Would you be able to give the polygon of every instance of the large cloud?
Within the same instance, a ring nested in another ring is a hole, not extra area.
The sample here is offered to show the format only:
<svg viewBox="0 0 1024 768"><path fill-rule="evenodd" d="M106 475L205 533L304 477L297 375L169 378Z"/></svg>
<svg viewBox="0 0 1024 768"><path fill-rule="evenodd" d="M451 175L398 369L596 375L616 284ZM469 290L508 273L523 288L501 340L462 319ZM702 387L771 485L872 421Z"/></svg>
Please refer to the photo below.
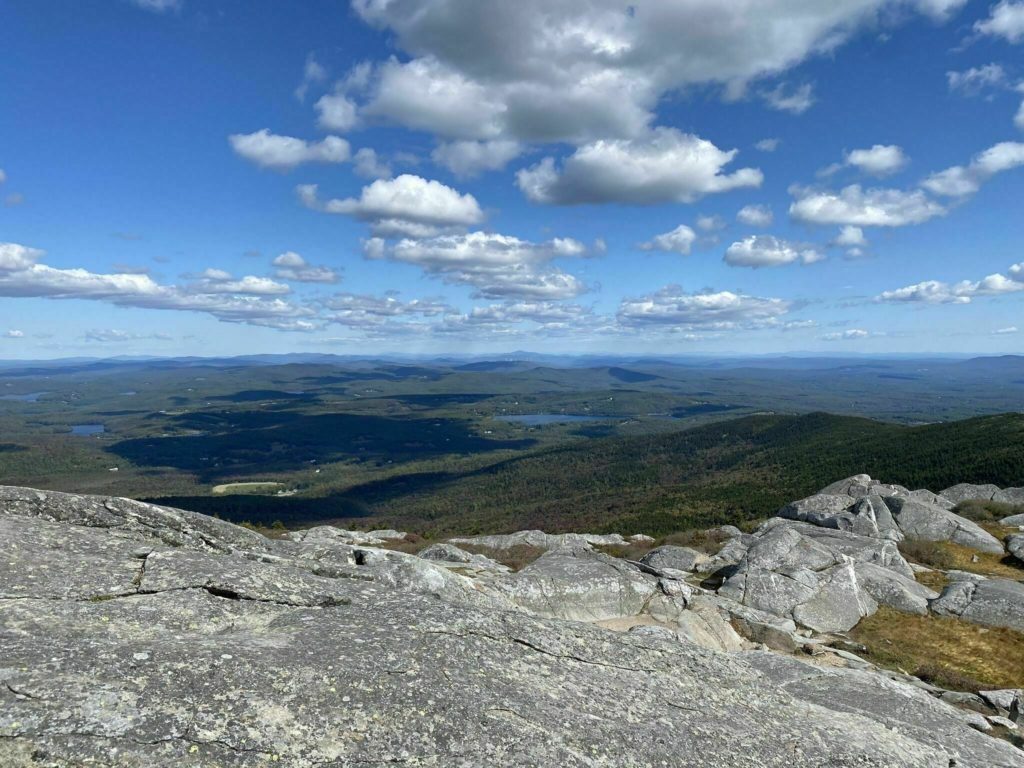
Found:
<svg viewBox="0 0 1024 768"><path fill-rule="evenodd" d="M1024 2L1012 0L1002 0L992 7L989 17L976 23L974 27L976 31L982 34L1001 37L1012 43L1018 43L1024 40Z"/></svg>
<svg viewBox="0 0 1024 768"><path fill-rule="evenodd" d="M736 95L752 80L782 73L812 55L834 50L860 27L873 23L884 10L907 9L941 18L965 0L837 0L813 4L802 0L743 0L729 3L718 0L643 0L627 5L615 0L524 0L501 3L481 3L477 0L352 0L353 9L369 24L394 32L399 47L414 58L405 62L394 59L377 66L370 80L365 113L450 138L582 142L593 139L638 137L649 125L660 97L697 84L723 84ZM774 101L796 112L810 102L810 91L779 91Z"/></svg>
<svg viewBox="0 0 1024 768"><path fill-rule="evenodd" d="M792 217L806 223L884 227L898 227L921 223L935 217L943 215L947 212L944 206L929 198L922 190L906 191L894 189L864 189L856 183L838 191L796 187L792 190L796 198L789 208Z"/></svg>
<svg viewBox="0 0 1024 768"><path fill-rule="evenodd" d="M1024 165L1024 143L1016 142L1002 142L991 147L975 156L968 166L954 166L943 171L933 174L922 182L923 187L934 194L950 197L965 197L975 194L985 182L995 175Z"/></svg>
<svg viewBox="0 0 1024 768"><path fill-rule="evenodd" d="M570 336L612 329L613 325L609 318L595 315L591 309L580 305L546 301L509 301L499 304L475 307L465 314L447 315L435 329L436 333L450 335L465 335L469 338L478 339L483 335L508 338L531 335L556 336Z"/></svg>
<svg viewBox="0 0 1024 768"><path fill-rule="evenodd" d="M966 304L971 303L973 298L983 296L991 296L1024 291L1024 280L1016 278L1024 278L1024 264L1015 264L1008 270L1011 276L995 273L977 281L966 280L953 284L932 280L881 293L876 297L876 301L886 303Z"/></svg>
<svg viewBox="0 0 1024 768"><path fill-rule="evenodd" d="M621 325L629 327L661 326L686 330L701 329L726 330L772 326L778 323L779 318L788 313L792 306L790 302L775 298L763 298L726 291L715 292L687 293L679 286L669 286L657 292L643 297L623 299L616 316Z"/></svg>
<svg viewBox="0 0 1024 768"><path fill-rule="evenodd" d="M723 260L731 266L749 267L753 268L779 266L795 263L810 264L821 260L825 257L818 251L805 245L793 243L768 235L749 236L729 246Z"/></svg>
<svg viewBox="0 0 1024 768"><path fill-rule="evenodd" d="M190 285L190 290L195 293L220 294L268 295L283 295L292 292L289 286L264 277L246 276L237 280L227 271L210 268L206 270L198 276L198 281Z"/></svg>
<svg viewBox="0 0 1024 768"><path fill-rule="evenodd" d="M324 302L325 307L331 311L328 317L330 321L353 328L374 329L385 327L393 327L394 321L411 317L433 317L453 313L455 310L444 302L433 300L419 300L401 301L396 293L389 293L382 296L348 293L341 293L333 296Z"/></svg>
<svg viewBox="0 0 1024 768"><path fill-rule="evenodd" d="M328 136L318 142L310 142L294 137L271 134L267 128L250 134L234 134L229 137L229 142L236 153L242 157L262 167L280 171L288 171L303 163L317 162L324 163L342 163L348 161L350 156L350 144L338 136Z"/></svg>
<svg viewBox="0 0 1024 768"><path fill-rule="evenodd" d="M587 288L579 279L554 267L551 263L554 259L583 256L586 250L581 243L570 239L556 239L543 243L534 243L511 236L480 232L441 236L422 240L406 239L390 245L379 239L369 240L366 245L367 258L384 258L421 267L427 274L440 277L449 283L473 286L476 297L545 300L572 298L584 292Z"/></svg>
<svg viewBox="0 0 1024 768"><path fill-rule="evenodd" d="M707 140L669 128L658 128L639 139L601 140L581 146L558 168L553 158L546 158L541 163L517 173L517 184L532 202L562 205L599 203L651 204L673 202L692 202L706 195L738 188L760 186L764 176L758 169L742 168L726 175L722 170L735 158L737 150L723 151Z"/></svg>
<svg viewBox="0 0 1024 768"><path fill-rule="evenodd" d="M300 185L296 190L306 207L334 214L345 214L370 223L375 235L386 237L399 236L428 237L453 228L464 228L481 222L485 216L475 198L469 194L462 194L439 182L407 174L388 180L380 179L363 188L360 198L318 200L318 185Z"/></svg>
<svg viewBox="0 0 1024 768"><path fill-rule="evenodd" d="M125 307L203 312L226 322L239 322L291 330L312 330L314 310L263 294L277 292L276 284L261 278L247 278L234 282L229 274L219 270L209 270L194 284L186 287L159 284L146 274L101 274L78 268L60 269L39 263L44 255L43 251L12 243L0 243L0 296L95 300ZM224 290L232 282L233 291Z"/></svg>

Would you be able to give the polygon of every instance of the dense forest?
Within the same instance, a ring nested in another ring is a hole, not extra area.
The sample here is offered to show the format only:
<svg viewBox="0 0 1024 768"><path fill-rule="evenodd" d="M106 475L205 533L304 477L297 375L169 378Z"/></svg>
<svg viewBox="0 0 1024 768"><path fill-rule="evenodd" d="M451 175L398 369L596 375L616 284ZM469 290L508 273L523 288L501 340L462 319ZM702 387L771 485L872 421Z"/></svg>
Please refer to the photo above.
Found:
<svg viewBox="0 0 1024 768"><path fill-rule="evenodd" d="M724 523L739 523L769 516L781 505L843 477L864 471L881 480L937 491L961 481L992 482L1003 486L1024 484L1024 415L1009 414L913 427L820 413L797 416L751 416L667 434L590 439L497 461L467 471L402 473L320 497L269 498L248 496L160 498L160 502L264 524L279 520L290 526L350 517L344 525L394 525L429 535L520 529L577 530L660 533Z"/></svg>

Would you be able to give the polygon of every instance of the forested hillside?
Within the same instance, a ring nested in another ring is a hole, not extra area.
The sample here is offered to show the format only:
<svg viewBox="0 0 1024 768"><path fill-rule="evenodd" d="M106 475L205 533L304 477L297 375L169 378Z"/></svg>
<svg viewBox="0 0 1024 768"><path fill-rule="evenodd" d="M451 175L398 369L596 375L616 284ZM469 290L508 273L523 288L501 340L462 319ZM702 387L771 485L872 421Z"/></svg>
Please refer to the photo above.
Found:
<svg viewBox="0 0 1024 768"><path fill-rule="evenodd" d="M266 524L278 519L291 526L350 516L368 517L358 524L387 524L428 534L488 532L536 527L551 531L582 530L659 533L723 523L739 523L769 515L785 502L808 494L838 478L863 471L889 482L938 490L958 482L992 482L1001 486L1024 485L1024 415L1009 414L915 427L816 413L800 416L751 416L669 434L593 439L538 451L466 471L401 474L319 498L268 498L238 496L225 499L174 497L162 502Z"/></svg>

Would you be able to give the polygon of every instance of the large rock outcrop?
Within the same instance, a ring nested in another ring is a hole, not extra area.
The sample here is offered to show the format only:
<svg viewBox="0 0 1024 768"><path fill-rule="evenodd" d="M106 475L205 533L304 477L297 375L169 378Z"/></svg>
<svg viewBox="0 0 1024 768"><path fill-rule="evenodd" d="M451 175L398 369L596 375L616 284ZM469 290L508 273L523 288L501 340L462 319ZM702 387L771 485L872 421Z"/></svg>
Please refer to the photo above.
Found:
<svg viewBox="0 0 1024 768"><path fill-rule="evenodd" d="M941 491L942 496L955 503L972 500L991 501L1014 504L1024 504L1024 487L1012 487L1001 489L997 485L987 484L978 485L966 483L961 483Z"/></svg>
<svg viewBox="0 0 1024 768"><path fill-rule="evenodd" d="M538 530L528 530L509 534L486 535L467 537L456 537L449 540L453 543L471 545L499 551L512 549L518 547L528 547L546 550L564 547L616 546L625 545L636 539L649 539L649 537L637 536L626 538L619 534L591 534L581 533L551 534Z"/></svg>
<svg viewBox="0 0 1024 768"><path fill-rule="evenodd" d="M812 496L788 504L752 535L730 539L728 559L712 561L724 578L719 595L820 632L846 631L883 605L908 613L926 614L930 609L977 623L1016 628L1024 615L1024 605L1016 595L1024 586L1013 581L972 579L949 586L942 596L915 580L913 570L897 549L902 540L949 542L990 554L1024 554L1024 536L1008 536L1007 547L977 524L952 512L953 500L977 494L995 496L998 487L959 486L948 490L950 499L925 490L913 491L901 486L879 483L867 475L858 475L833 483Z"/></svg>
<svg viewBox="0 0 1024 768"><path fill-rule="evenodd" d="M879 683L879 676L804 665L775 654L729 654L701 648L662 626L640 626L628 633L526 613L521 592L496 589L501 573L482 583L422 558L339 541L330 535L275 541L200 515L133 502L0 488L0 649L0 764L7 768L265 766L340 768L344 766L695 766L807 768L825 766L1024 768L1024 752L970 728L972 716L898 683ZM671 609L684 616L707 599L714 611L720 598L677 590ZM632 574L576 552L576 560L615 570L623 590L645 593ZM568 566L558 551L530 577L540 582ZM640 579L666 597L677 588L637 570Z"/></svg>
<svg viewBox="0 0 1024 768"><path fill-rule="evenodd" d="M948 541L967 547L994 554L1003 554L1003 545L993 536L972 521L933 505L899 497L893 497L888 503L899 526L905 537L912 540L931 541Z"/></svg>
<svg viewBox="0 0 1024 768"><path fill-rule="evenodd" d="M931 604L932 610L938 614L953 616L975 623L991 626L1010 628L1024 633L1024 583L1006 579L992 578L961 572L950 572L951 583L945 587L940 597Z"/></svg>
<svg viewBox="0 0 1024 768"><path fill-rule="evenodd" d="M952 512L954 501L971 492L957 486L938 495L926 490L912 491L902 486L877 483L867 475L856 475L828 486L817 494L784 506L778 513L780 517L867 536L893 540L946 541L996 554L1003 553L1002 543L974 522Z"/></svg>
<svg viewBox="0 0 1024 768"><path fill-rule="evenodd" d="M927 612L927 600L937 595L913 580L912 571L892 541L777 518L769 521L756 532L746 553L719 589L719 594L745 605L780 617L789 618L804 626L819 632L845 631L855 626L862 618L875 612L880 604L917 613Z"/></svg>

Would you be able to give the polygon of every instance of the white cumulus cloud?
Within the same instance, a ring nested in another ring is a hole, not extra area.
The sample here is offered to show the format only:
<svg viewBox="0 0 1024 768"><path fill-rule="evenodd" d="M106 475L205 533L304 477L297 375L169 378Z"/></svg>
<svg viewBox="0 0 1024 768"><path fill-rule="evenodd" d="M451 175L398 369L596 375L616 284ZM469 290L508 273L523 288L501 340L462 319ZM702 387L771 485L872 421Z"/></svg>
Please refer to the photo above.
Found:
<svg viewBox="0 0 1024 768"><path fill-rule="evenodd" d="M100 301L123 307L201 312L226 322L238 322L290 330L312 330L315 310L288 302L279 297L263 295L268 287L263 278L235 281L223 270L210 269L189 286L162 285L146 274L96 273L81 268L59 269L41 263L44 251L13 243L0 243L0 296L12 298L34 297L67 300L71 299ZM225 283L234 282L239 292L229 292Z"/></svg>
<svg viewBox="0 0 1024 768"><path fill-rule="evenodd" d="M867 338L872 335L869 331L857 328L822 335L820 338L827 341L840 341L857 340Z"/></svg>
<svg viewBox="0 0 1024 768"><path fill-rule="evenodd" d="M739 328L756 328L774 325L791 310L791 303L782 299L757 297L728 291L687 293L679 286L673 284L645 297L623 299L617 313L619 323L627 327L659 326L684 330L691 329L731 330Z"/></svg>
<svg viewBox="0 0 1024 768"><path fill-rule="evenodd" d="M811 264L822 260L825 256L813 248L800 244L792 243L770 235L757 235L745 238L730 245L726 252L723 260L731 266L754 268L780 266L794 263Z"/></svg>
<svg viewBox="0 0 1024 768"><path fill-rule="evenodd" d="M391 167L379 157L375 150L368 148L362 148L355 153L353 160L353 167L356 174L364 178L373 179L390 179L393 174Z"/></svg>
<svg viewBox="0 0 1024 768"><path fill-rule="evenodd" d="M1024 40L1024 2L1013 0L1002 0L991 8L989 17L976 23L974 27L975 31L981 34L1001 37L1012 43L1018 43Z"/></svg>
<svg viewBox="0 0 1024 768"><path fill-rule="evenodd" d="M625 6L616 0L529 0L481 5L479 0L352 0L354 11L370 25L393 33L396 47L412 57L408 62L394 58L373 65L367 77L366 114L451 139L581 143L601 139L638 137L650 127L659 100L693 85L716 85L733 95L745 93L747 84L781 75L809 57L833 51L862 28L898 19L897 8L942 19L963 5L964 0L836 0L826 3L808 3L804 0L766 0L756 3L731 3L718 0L674 0ZM783 84L766 92L773 107L801 112L814 100L810 86Z"/></svg>
<svg viewBox="0 0 1024 768"><path fill-rule="evenodd" d="M838 191L796 187L792 191L796 199L790 206L790 214L794 219L808 223L821 224L885 227L898 227L921 223L935 217L944 215L947 211L943 205L931 199L922 190L908 191L893 189L864 189L855 183Z"/></svg>
<svg viewBox="0 0 1024 768"><path fill-rule="evenodd" d="M680 225L671 231L655 236L650 241L640 244L639 249L647 251L655 251L672 252L684 255L689 255L697 238L695 231L686 225Z"/></svg>
<svg viewBox="0 0 1024 768"><path fill-rule="evenodd" d="M883 292L876 297L876 301L887 303L963 304L970 304L975 297L994 296L1024 291L1024 282L1015 278L1024 275L1017 264L1008 269L1013 278L999 273L995 273L976 281L965 280L952 284L934 280L925 281L898 289Z"/></svg>
<svg viewBox="0 0 1024 768"><path fill-rule="evenodd" d="M771 207L766 205L748 205L741 208L736 217L738 221L746 225L756 227L766 227L771 225L774 220L774 216Z"/></svg>
<svg viewBox="0 0 1024 768"><path fill-rule="evenodd" d="M431 158L437 164L450 170L462 179L476 176L483 172L500 170L524 151L524 147L519 142L507 140L477 141L468 140L461 140L441 144L433 151Z"/></svg>
<svg viewBox="0 0 1024 768"><path fill-rule="evenodd" d="M425 273L442 278L447 283L472 286L477 297L499 299L554 300L575 297L587 291L584 283L576 277L561 270L551 264L554 259L580 257L587 253L583 244L569 238L557 238L544 243L534 243L511 236L492 233L472 232L467 234L447 235L421 240L405 239L391 245L376 239L367 242L365 250L368 258L387 259L420 267Z"/></svg>
<svg viewBox="0 0 1024 768"><path fill-rule="evenodd" d="M977 193L983 184L995 175L1024 165L1024 143L1016 142L1001 142L976 155L968 166L954 166L931 175L922 182L921 186L934 194L949 197L966 197Z"/></svg>
<svg viewBox="0 0 1024 768"><path fill-rule="evenodd" d="M378 180L363 188L359 198L319 200L317 185L301 185L296 189L300 199L308 208L329 213L349 215L370 223L375 235L385 237L401 236L428 237L453 228L463 228L482 222L484 215L475 198L469 194L463 194L439 182L407 174L388 180Z"/></svg>
<svg viewBox="0 0 1024 768"><path fill-rule="evenodd" d="M733 161L738 151L723 151L707 140L669 128L657 128L641 139L603 140L581 146L558 167L551 156L533 167L517 172L517 185L532 202L560 205L595 203L651 204L673 202L693 202L706 195L744 187L759 187L764 179L761 171L753 168L742 168L730 173L723 173L724 167Z"/></svg>
<svg viewBox="0 0 1024 768"><path fill-rule="evenodd" d="M902 169L909 161L901 147L894 145L883 145L877 144L869 148L854 150L846 154L846 163L866 173L876 176L883 176L890 175Z"/></svg>
<svg viewBox="0 0 1024 768"><path fill-rule="evenodd" d="M834 246L851 248L860 247L866 247L868 243L863 231L860 227L849 225L842 227L839 234L832 242Z"/></svg>
<svg viewBox="0 0 1024 768"><path fill-rule="evenodd" d="M295 97L299 102L303 102L310 88L316 84L324 81L327 77L327 72L325 68L317 62L314 55L311 52L306 59L303 72L303 78L299 85L294 92Z"/></svg>
<svg viewBox="0 0 1024 768"><path fill-rule="evenodd" d="M272 264L276 269L275 276L282 279L305 283L336 283L341 279L335 270L326 266L317 266L311 265L299 254L292 251L288 251L281 254L273 259Z"/></svg>
<svg viewBox="0 0 1024 768"><path fill-rule="evenodd" d="M347 132L358 124L358 106L349 97L342 93L324 95L315 103L314 107L318 114L317 124L323 129Z"/></svg>
<svg viewBox="0 0 1024 768"><path fill-rule="evenodd" d="M974 67L961 71L950 71L946 73L949 89L969 95L975 95L989 88L998 88L1006 84L1007 78L1005 69L996 62L978 67Z"/></svg>
<svg viewBox="0 0 1024 768"><path fill-rule="evenodd" d="M781 83L773 89L762 92L762 96L768 105L775 110L784 111L794 114L801 114L809 109L815 102L812 84L804 84L791 88L786 83Z"/></svg>
<svg viewBox="0 0 1024 768"><path fill-rule="evenodd" d="M261 167L282 171L288 171L301 164L313 162L326 163L343 163L350 159L350 144L338 136L328 136L318 142L310 142L294 137L272 134L265 128L250 134L234 134L229 137L229 142L233 150L241 157Z"/></svg>

